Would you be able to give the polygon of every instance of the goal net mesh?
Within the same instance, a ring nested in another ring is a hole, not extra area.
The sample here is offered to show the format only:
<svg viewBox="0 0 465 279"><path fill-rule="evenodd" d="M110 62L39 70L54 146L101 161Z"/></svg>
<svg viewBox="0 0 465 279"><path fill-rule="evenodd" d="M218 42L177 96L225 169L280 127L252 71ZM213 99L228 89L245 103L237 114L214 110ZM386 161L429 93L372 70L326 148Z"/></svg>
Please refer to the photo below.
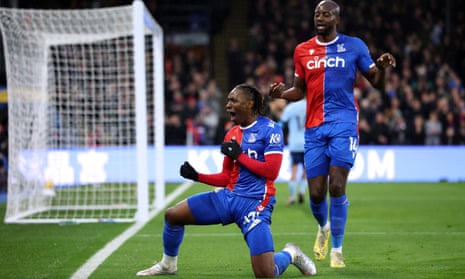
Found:
<svg viewBox="0 0 465 279"><path fill-rule="evenodd" d="M9 113L9 166L6 223L24 222L65 222L134 221L138 203L136 148L136 113L133 6L85 10L40 10L0 9L0 19L5 49ZM146 121L143 125L147 135L147 152L153 161L155 156L151 147L164 142L156 142L155 129L154 111L164 104L155 100L155 74L155 59L162 35L156 22L151 22L152 28L144 26L145 90ZM150 201L154 200L155 187L148 187L147 194Z"/></svg>

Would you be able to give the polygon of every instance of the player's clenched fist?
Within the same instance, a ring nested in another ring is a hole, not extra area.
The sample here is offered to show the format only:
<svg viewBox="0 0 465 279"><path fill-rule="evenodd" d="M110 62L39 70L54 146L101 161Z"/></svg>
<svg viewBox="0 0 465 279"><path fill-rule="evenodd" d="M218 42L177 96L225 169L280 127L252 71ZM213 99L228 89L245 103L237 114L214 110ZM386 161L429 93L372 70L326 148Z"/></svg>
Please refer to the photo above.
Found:
<svg viewBox="0 0 465 279"><path fill-rule="evenodd" d="M273 83L270 85L270 89L269 93L270 97L276 98L280 98L283 92L284 92L285 86L283 83Z"/></svg>
<svg viewBox="0 0 465 279"><path fill-rule="evenodd" d="M196 181L198 181L198 172L191 166L189 162L185 161L183 165L181 165L180 170L180 174L182 177Z"/></svg>
<svg viewBox="0 0 465 279"><path fill-rule="evenodd" d="M233 159L233 160L237 160L242 151L238 143L234 140L233 140L229 142L223 142L221 146L221 152L225 155Z"/></svg>
<svg viewBox="0 0 465 279"><path fill-rule="evenodd" d="M396 61L393 55L389 53L383 53L376 61L376 66L380 68L384 69L390 66L395 67L396 67Z"/></svg>

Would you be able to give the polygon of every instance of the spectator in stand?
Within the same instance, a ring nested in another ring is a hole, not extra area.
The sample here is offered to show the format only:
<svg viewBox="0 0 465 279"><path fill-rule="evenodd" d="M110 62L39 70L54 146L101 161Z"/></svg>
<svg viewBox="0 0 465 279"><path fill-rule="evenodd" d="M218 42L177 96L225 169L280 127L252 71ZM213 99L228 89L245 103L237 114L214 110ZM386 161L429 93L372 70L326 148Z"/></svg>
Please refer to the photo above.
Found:
<svg viewBox="0 0 465 279"><path fill-rule="evenodd" d="M391 105L389 109L389 115L388 124L389 130L388 135L390 135L391 143L395 145L401 145L406 143L407 133L407 125L400 108L400 101L395 95L391 98L390 103Z"/></svg>
<svg viewBox="0 0 465 279"><path fill-rule="evenodd" d="M453 112L448 112L445 117L445 120L442 125L445 129L445 138L442 143L443 144L448 145L452 145L456 144L457 140L457 132L456 134L457 127L455 118Z"/></svg>
<svg viewBox="0 0 465 279"><path fill-rule="evenodd" d="M428 145L440 145L441 143L441 137L443 130L442 124L439 120L437 111L434 110L430 112L428 120L425 123L425 144Z"/></svg>
<svg viewBox="0 0 465 279"><path fill-rule="evenodd" d="M168 114L165 119L165 145L186 145L186 126L184 122L181 118L180 114L172 112Z"/></svg>
<svg viewBox="0 0 465 279"><path fill-rule="evenodd" d="M425 140L424 119L422 115L422 114L416 114L413 120L412 125L409 129L409 144L412 145L423 145L425 144Z"/></svg>
<svg viewBox="0 0 465 279"><path fill-rule="evenodd" d="M229 87L232 88L234 84L242 83L245 79L243 68L244 64L244 54L241 48L238 38L232 37L234 38L230 38L228 46L226 52L226 59L228 67L228 73Z"/></svg>
<svg viewBox="0 0 465 279"><path fill-rule="evenodd" d="M391 144L397 145L401 145L406 144L407 138L407 125L400 111L393 111L392 114L388 127L389 127L388 136L390 136L391 142Z"/></svg>
<svg viewBox="0 0 465 279"><path fill-rule="evenodd" d="M197 125L202 127L203 134L199 143L201 145L213 145L214 143L216 132L219 122L219 115L213 111L209 104L205 104L201 109L197 116L196 121Z"/></svg>
<svg viewBox="0 0 465 279"><path fill-rule="evenodd" d="M359 144L362 145L369 145L373 143L371 133L371 129L370 125L365 117L361 117L359 121Z"/></svg>
<svg viewBox="0 0 465 279"><path fill-rule="evenodd" d="M375 121L372 127L372 132L371 136L373 140L373 144L378 145L385 145L390 144L390 138L389 129L388 125L386 121L386 118L383 112L377 112L375 117Z"/></svg>
<svg viewBox="0 0 465 279"><path fill-rule="evenodd" d="M462 113L462 116L459 118L461 119L459 123L458 128L457 144L464 145L465 145L465 113Z"/></svg>
<svg viewBox="0 0 465 279"><path fill-rule="evenodd" d="M221 114L220 100L223 98L223 93L218 86L218 85L215 79L209 79L207 83L206 88L207 96L209 100L209 104L214 112L219 115Z"/></svg>

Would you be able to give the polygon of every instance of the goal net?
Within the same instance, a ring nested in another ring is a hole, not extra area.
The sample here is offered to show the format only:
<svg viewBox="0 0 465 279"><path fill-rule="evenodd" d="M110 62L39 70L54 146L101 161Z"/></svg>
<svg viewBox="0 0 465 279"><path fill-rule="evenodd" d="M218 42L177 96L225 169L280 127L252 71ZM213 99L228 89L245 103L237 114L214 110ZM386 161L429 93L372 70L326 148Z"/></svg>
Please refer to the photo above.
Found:
<svg viewBox="0 0 465 279"><path fill-rule="evenodd" d="M164 206L163 148L164 138L163 32L141 1L137 0L132 5L107 8L79 10L41 10L0 8L0 23L4 44L6 66L9 114L9 163L6 223L113 222L147 221L151 211Z"/></svg>

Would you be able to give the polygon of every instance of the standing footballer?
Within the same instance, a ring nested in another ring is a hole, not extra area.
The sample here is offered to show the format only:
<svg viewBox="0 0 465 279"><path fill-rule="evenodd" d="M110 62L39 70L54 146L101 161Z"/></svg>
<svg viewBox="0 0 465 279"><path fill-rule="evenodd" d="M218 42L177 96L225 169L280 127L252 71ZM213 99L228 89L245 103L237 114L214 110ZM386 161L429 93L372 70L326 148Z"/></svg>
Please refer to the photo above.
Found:
<svg viewBox="0 0 465 279"><path fill-rule="evenodd" d="M395 59L390 53L384 53L374 62L371 57L367 45L359 38L345 35L337 32L337 26L340 21L340 6L332 0L323 0L317 4L314 13L314 21L316 36L297 45L294 52L295 76L293 86L286 90L283 83L274 83L270 85L270 97L283 98L289 101L298 101L306 95L307 104L306 111L305 154L305 165L310 197L310 208L319 225L317 236L314 246L314 255L317 260L325 259L328 248L328 240L330 232L332 245L330 263L331 268L345 268L345 263L342 254L342 249L349 202L345 192L349 172L354 163L358 148L358 111L353 92L354 81L358 70L376 88L384 90L385 68L396 65ZM328 190L330 198L329 213L327 199Z"/></svg>

